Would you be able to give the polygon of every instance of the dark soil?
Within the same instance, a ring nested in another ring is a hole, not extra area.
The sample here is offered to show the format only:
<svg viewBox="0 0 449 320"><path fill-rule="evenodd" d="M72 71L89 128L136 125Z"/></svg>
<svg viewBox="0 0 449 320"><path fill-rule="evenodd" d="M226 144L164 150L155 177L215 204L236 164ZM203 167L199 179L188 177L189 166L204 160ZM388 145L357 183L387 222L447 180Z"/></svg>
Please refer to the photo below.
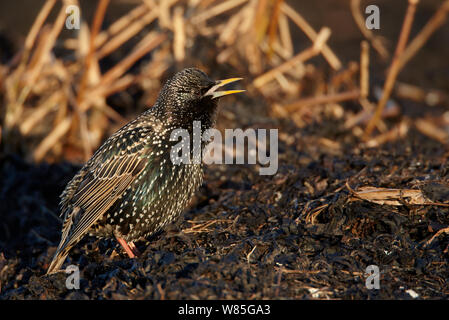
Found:
<svg viewBox="0 0 449 320"><path fill-rule="evenodd" d="M422 298L449 298L449 235L442 234L427 247L423 244L440 229L449 225L449 208L433 206L384 206L361 201L348 202L349 194L346 182L354 189L360 186L400 188L421 188L438 201L447 201L447 194L434 187L447 180L446 164L448 153L441 145L411 130L406 138L376 149L360 149L335 121L325 121L300 131L288 121L269 120L262 115L245 124L250 126L280 129L278 173L274 176L259 176L257 166L243 165L213 165L206 168L205 181L192 204L180 220L165 231L138 245L143 253L140 258L133 260L127 258L115 241L86 237L70 254L67 263L79 266L81 271L81 290L69 290L65 288L66 273L44 276L60 236L57 203L60 192L78 168L67 163L31 165L14 156L2 156L1 161L0 279L2 299L84 299L159 298L176 299L281 298L412 299L407 290L412 289ZM377 265L381 272L379 290L368 290L365 285L365 268L370 265ZM341 150L329 149L316 143L321 136L343 143ZM306 219L311 210L323 204L329 204L312 223ZM232 109L238 114L244 106L227 102L224 114ZM223 116L220 126L230 127Z"/></svg>

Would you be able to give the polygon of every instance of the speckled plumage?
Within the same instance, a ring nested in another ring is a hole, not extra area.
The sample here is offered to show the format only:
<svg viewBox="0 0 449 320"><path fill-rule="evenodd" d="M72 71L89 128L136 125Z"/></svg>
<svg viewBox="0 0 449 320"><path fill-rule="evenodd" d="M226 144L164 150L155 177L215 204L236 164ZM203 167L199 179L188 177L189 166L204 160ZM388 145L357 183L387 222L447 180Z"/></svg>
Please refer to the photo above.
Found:
<svg viewBox="0 0 449 320"><path fill-rule="evenodd" d="M179 142L170 140L170 135L173 129L182 128L188 130L192 139L193 121L201 121L202 130L213 127L217 112L217 97L238 91L226 91L210 94L220 82L210 80L206 74L196 68L189 68L178 73L165 84L154 106L120 129L105 142L67 185L61 196L61 213L64 219L61 241L47 273L52 273L58 271L71 248L87 234L103 237L116 237L126 250L126 243L144 238L158 231L178 217L202 183L202 165L195 163L175 165L170 160L170 148Z"/></svg>

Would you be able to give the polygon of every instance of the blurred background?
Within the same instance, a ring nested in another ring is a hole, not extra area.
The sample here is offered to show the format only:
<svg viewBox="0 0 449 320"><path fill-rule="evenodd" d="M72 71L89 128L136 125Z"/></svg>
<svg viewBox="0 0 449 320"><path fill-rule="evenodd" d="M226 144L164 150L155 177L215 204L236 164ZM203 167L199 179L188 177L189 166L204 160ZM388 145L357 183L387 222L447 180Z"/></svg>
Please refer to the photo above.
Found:
<svg viewBox="0 0 449 320"><path fill-rule="evenodd" d="M231 124L234 116L244 123L250 121L253 113L263 114L267 117L292 119L299 129L311 123L319 123L323 113L344 122L343 130L369 145L378 145L379 141L368 142L374 135L368 123L384 95L387 106L381 116L395 120L392 126L384 123L380 117L373 122L374 134L387 133L396 127L403 137L410 126L443 143L447 142L449 116L447 112L449 84L449 29L444 23L447 7L447 1L431 0L420 1L410 28L410 41L424 30L438 14L440 21L421 36L421 45L410 54L407 63L393 80L392 97L384 85L398 42L408 5L407 1L375 1L380 11L380 30L367 30L364 26L368 1L324 0L317 2L270 0L239 0L217 1L210 0L168 1L147 0L79 1L19 1L0 3L0 46L1 150L21 154L29 160L55 162L63 159L80 163L86 160L105 138L133 117L153 104L165 79L183 67L198 66L215 78L238 76L245 78L247 93L244 111L229 109L219 127ZM69 29L64 25L69 17L64 8L73 4L80 8L80 30ZM409 116L418 117L417 122L409 121ZM405 100L398 103L395 97ZM315 105L313 109L303 107Z"/></svg>

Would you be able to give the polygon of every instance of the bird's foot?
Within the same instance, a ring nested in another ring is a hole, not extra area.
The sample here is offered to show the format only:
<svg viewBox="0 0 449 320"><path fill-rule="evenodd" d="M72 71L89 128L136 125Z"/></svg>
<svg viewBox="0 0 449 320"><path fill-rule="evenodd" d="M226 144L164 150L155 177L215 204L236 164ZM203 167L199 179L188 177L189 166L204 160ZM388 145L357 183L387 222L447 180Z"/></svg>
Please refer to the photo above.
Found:
<svg viewBox="0 0 449 320"><path fill-rule="evenodd" d="M129 244L129 246L133 253L136 257L140 257L141 255L140 251L138 249L132 241Z"/></svg>
<svg viewBox="0 0 449 320"><path fill-rule="evenodd" d="M134 258L140 256L140 252L139 251L133 242L131 242L128 244L124 239L117 237L116 238L117 240L123 248L130 258Z"/></svg>

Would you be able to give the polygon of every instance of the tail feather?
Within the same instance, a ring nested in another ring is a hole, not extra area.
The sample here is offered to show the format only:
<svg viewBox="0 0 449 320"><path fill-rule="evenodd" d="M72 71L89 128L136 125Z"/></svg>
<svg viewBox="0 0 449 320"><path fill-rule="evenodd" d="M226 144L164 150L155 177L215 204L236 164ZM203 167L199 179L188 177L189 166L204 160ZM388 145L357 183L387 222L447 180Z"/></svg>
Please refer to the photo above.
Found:
<svg viewBox="0 0 449 320"><path fill-rule="evenodd" d="M60 242L58 246L55 254L49 267L46 274L51 274L56 272L60 269L66 258L70 250L78 241L71 242L71 236L70 234L72 230L74 219L76 219L81 211L80 208L70 208L64 211L64 219L62 236Z"/></svg>
<svg viewBox="0 0 449 320"><path fill-rule="evenodd" d="M58 272L63 264L69 252L69 249L71 248L65 248L62 250L57 250L55 255L48 269L46 274L52 274Z"/></svg>

